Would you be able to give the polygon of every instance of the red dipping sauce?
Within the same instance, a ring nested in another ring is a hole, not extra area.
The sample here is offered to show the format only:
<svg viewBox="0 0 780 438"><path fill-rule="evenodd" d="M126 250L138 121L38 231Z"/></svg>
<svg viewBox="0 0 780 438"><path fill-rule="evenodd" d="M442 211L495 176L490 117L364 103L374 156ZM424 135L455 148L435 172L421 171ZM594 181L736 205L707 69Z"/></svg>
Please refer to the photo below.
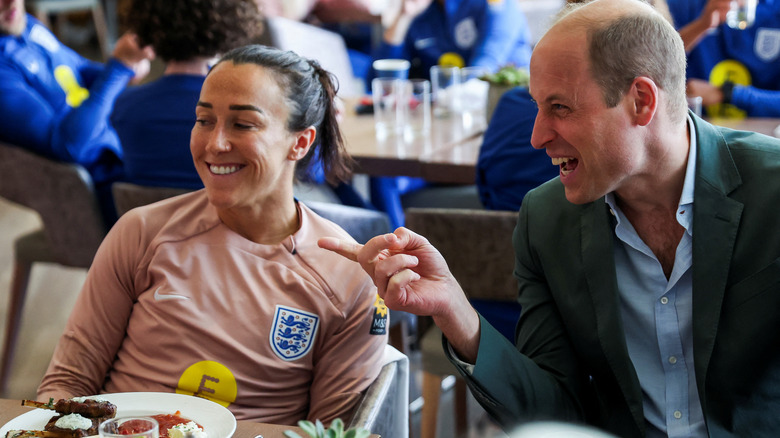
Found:
<svg viewBox="0 0 780 438"><path fill-rule="evenodd" d="M188 423L193 420L182 417L180 411L178 411L174 414L163 414L151 415L149 416L157 421L159 425L159 438L168 438L168 430L174 426L179 424ZM147 429L148 425L142 420L133 420L123 423L118 429L118 433L124 435L130 435L136 433L142 432ZM196 423L198 427L203 428L200 424Z"/></svg>
<svg viewBox="0 0 780 438"><path fill-rule="evenodd" d="M123 423L117 428L117 432L122 435L131 435L135 433L139 433L144 432L150 429L150 421L143 420L139 419L133 419L135 420L130 420Z"/></svg>

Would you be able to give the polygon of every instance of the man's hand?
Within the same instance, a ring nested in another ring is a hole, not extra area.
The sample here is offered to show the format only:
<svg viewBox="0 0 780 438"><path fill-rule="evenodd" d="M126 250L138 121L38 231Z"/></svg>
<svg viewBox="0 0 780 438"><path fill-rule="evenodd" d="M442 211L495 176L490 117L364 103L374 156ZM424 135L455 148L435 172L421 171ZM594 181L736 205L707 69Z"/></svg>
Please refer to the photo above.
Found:
<svg viewBox="0 0 780 438"><path fill-rule="evenodd" d="M684 43L686 53L689 53L708 33L711 29L716 27L726 21L726 14L730 8L731 0L709 0L702 11L700 16L678 31Z"/></svg>
<svg viewBox="0 0 780 438"><path fill-rule="evenodd" d="M699 79L691 79L687 82L686 89L686 94L689 96L702 96L702 106L718 104L723 102L723 92L718 88L712 85L707 81Z"/></svg>
<svg viewBox="0 0 780 438"><path fill-rule="evenodd" d="M425 238L402 227L390 233L374 237L364 245L328 237L319 239L318 245L359 263L372 279L385 303L390 309L407 311L419 315L430 315L462 358L473 363L476 358L479 340L479 319L476 312L471 306L461 288L449 270L443 257Z"/></svg>
<svg viewBox="0 0 780 438"><path fill-rule="evenodd" d="M726 13L729 11L732 0L709 0L706 5L699 18L699 19L708 24L708 28L714 28L726 21ZM745 0L738 0L743 1Z"/></svg>
<svg viewBox="0 0 780 438"><path fill-rule="evenodd" d="M383 10L381 20L382 24L385 29L383 36L385 42L394 45L398 45L402 43L410 26L412 21L429 7L433 0L397 0Z"/></svg>
<svg viewBox="0 0 780 438"><path fill-rule="evenodd" d="M155 56L155 52L151 46L140 47L137 35L133 33L125 33L118 39L113 51L112 56L133 71L135 75L132 81L134 83L141 81L150 72L150 62Z"/></svg>

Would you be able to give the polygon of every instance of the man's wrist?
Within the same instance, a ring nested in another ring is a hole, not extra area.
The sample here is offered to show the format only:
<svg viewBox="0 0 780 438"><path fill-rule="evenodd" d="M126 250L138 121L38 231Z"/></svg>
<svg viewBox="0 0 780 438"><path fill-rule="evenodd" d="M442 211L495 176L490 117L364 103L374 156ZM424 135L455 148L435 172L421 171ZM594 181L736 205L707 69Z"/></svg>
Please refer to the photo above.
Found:
<svg viewBox="0 0 780 438"><path fill-rule="evenodd" d="M722 99L722 103L726 104L730 104L732 100L733 90L735 85L732 81L726 80L721 86L720 90L721 90L723 98Z"/></svg>

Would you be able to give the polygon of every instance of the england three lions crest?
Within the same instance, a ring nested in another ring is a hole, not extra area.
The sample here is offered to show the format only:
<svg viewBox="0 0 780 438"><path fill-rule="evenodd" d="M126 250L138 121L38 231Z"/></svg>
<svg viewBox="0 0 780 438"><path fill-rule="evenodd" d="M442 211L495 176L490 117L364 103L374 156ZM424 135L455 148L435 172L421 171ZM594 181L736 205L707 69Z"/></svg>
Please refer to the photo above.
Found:
<svg viewBox="0 0 780 438"><path fill-rule="evenodd" d="M757 31L754 48L756 54L763 62L772 62L776 60L780 54L780 29L772 29L762 28Z"/></svg>
<svg viewBox="0 0 780 438"><path fill-rule="evenodd" d="M280 358L286 361L292 361L300 358L304 356L309 352L314 341L319 322L319 316L300 310L288 307L277 305L270 337L270 343L276 355Z"/></svg>

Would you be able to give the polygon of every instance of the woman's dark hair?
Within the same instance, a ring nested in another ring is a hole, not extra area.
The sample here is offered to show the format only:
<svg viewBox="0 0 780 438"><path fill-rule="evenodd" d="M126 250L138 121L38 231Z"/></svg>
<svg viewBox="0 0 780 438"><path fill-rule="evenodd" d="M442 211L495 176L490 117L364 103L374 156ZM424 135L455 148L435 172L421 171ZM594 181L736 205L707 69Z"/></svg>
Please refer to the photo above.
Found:
<svg viewBox="0 0 780 438"><path fill-rule="evenodd" d="M291 132L299 132L311 126L316 127L316 137L310 152L297 163L297 178L304 180L309 179L309 168L313 159L319 160L328 183L334 185L349 179L353 162L346 151L338 123L335 102L337 86L335 77L320 66L318 62L304 58L291 51L285 51L261 45L250 45L234 49L225 54L216 65L229 61L235 64L255 64L275 72L274 76L285 93L289 111L287 129Z"/></svg>
<svg viewBox="0 0 780 438"><path fill-rule="evenodd" d="M262 16L254 0L130 0L124 4L121 14L123 27L138 34L140 46L152 45L157 55L164 61L184 61L199 57L212 57L236 47L250 43L262 33Z"/></svg>

